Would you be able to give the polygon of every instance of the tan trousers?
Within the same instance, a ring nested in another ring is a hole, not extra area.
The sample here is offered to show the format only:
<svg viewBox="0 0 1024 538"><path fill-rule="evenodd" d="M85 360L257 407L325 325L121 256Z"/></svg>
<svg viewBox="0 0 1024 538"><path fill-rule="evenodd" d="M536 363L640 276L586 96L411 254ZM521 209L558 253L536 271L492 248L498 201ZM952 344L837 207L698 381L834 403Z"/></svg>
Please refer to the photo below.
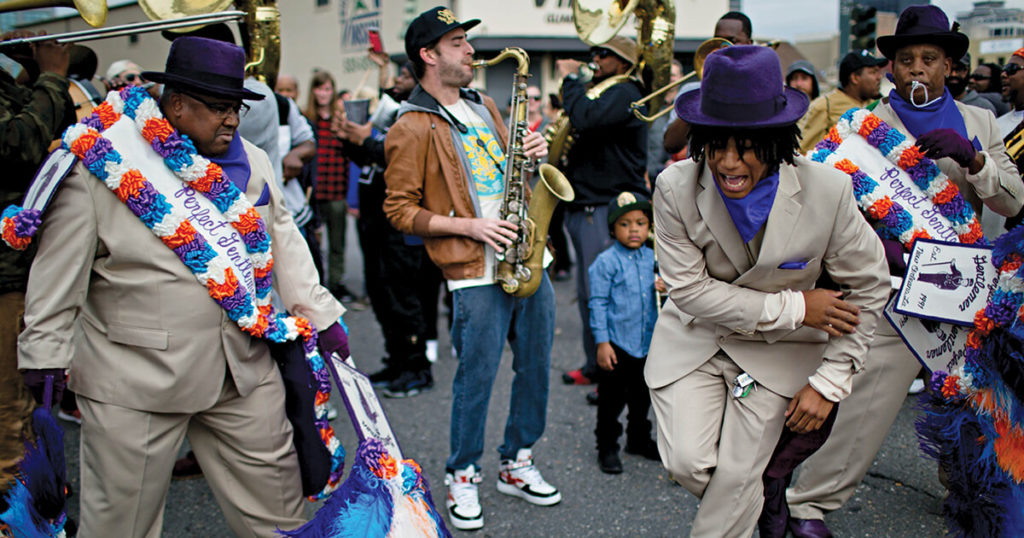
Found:
<svg viewBox="0 0 1024 538"><path fill-rule="evenodd" d="M854 376L852 392L841 404L834 427L826 443L799 467L797 480L786 492L792 517L802 519L823 519L825 513L839 509L853 494L871 465L901 407L910 384L920 369L920 364L886 321L882 320L873 341L863 370Z"/></svg>
<svg viewBox="0 0 1024 538"><path fill-rule="evenodd" d="M82 482L80 537L157 537L161 534L165 502L173 466L186 434L231 530L239 537L273 537L275 528L292 529L303 524L303 500L296 453L292 441L292 428L284 413L284 390L278 369L274 367L249 396L241 398L228 374L218 402L210 409L194 414L167 414L139 411L103 403L80 396L78 402L83 418L81 441Z"/></svg>
<svg viewBox="0 0 1024 538"><path fill-rule="evenodd" d="M658 445L664 466L680 484L702 500L690 529L692 537L750 537L763 504L762 476L780 436L785 420L784 415L789 399L761 387L740 399L732 398L731 391L733 381L742 371L726 354L719 352L696 370L671 384L651 391L658 427Z"/></svg>

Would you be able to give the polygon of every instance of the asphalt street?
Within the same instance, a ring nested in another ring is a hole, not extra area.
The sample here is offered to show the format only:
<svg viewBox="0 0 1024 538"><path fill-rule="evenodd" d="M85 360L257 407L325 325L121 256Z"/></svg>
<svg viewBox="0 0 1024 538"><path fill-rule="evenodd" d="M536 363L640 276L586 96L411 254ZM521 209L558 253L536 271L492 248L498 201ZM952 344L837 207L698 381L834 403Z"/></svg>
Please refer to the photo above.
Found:
<svg viewBox="0 0 1024 538"><path fill-rule="evenodd" d="M510 353L507 348L492 396L487 425L485 455L480 463L485 477L479 489L486 523L481 531L453 534L478 537L685 536L698 505L697 498L671 481L659 463L623 454L624 474L607 476L598 470L594 442L595 408L587 405L584 398L590 387L562 385L560 374L581 364L580 323L573 280L554 283L557 301L556 330L552 356L548 419L545 435L534 449L536 463L546 478L561 490L564 501L553 507L537 507L496 492L497 452L507 413L512 374ZM913 429L916 396L907 399L876 460L854 497L840 510L827 516L828 524L838 537L931 537L945 534L940 505L944 491L937 479L935 463L921 457ZM448 454L448 425L452 379L457 362L450 354L446 323L441 315L439 359L434 366L435 388L411 399L381 399L406 456L418 460L431 483L435 504L444 513L444 464ZM232 535L205 480L172 481L167 497L163 536L170 537L216 537ZM352 353L359 367L368 373L380 368L383 349L380 329L371 311L350 309L344 317L350 328ZM79 476L78 454L79 426L67 424L65 440L69 475L77 492ZM355 433L343 408L333 425L347 452L346 471L350 468L355 449ZM348 286L354 290L363 289L359 255L354 240L349 243ZM70 500L69 514L78 518L78 496ZM310 518L319 505L308 504Z"/></svg>

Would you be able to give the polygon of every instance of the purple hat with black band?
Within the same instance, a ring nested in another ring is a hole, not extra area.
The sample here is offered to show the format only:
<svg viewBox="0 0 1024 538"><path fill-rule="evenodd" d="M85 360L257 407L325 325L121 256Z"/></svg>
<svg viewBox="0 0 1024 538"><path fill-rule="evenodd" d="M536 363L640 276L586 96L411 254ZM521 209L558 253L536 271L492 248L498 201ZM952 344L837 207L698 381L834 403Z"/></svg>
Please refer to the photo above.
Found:
<svg viewBox="0 0 1024 538"><path fill-rule="evenodd" d="M244 89L245 54L242 48L232 44L212 39L197 37L182 37L175 40L171 45L164 72L143 71L142 76L148 80L212 96L233 99L262 100L264 95Z"/></svg>
<svg viewBox="0 0 1024 538"><path fill-rule="evenodd" d="M802 91L784 86L778 55L768 47L748 45L738 45L720 49L710 54L705 60L700 89L684 93L676 100L675 109L680 118L690 124L709 126L747 128L775 127L793 124L803 116L809 104L809 99Z"/></svg>
<svg viewBox="0 0 1024 538"><path fill-rule="evenodd" d="M914 5L906 8L900 15L893 35L878 37L876 41L878 49L887 58L892 60L898 50L906 46L916 44L932 44L944 49L947 56L957 61L967 52L970 41L966 35L958 31L960 25L955 22L951 28L948 18L941 8L933 5Z"/></svg>

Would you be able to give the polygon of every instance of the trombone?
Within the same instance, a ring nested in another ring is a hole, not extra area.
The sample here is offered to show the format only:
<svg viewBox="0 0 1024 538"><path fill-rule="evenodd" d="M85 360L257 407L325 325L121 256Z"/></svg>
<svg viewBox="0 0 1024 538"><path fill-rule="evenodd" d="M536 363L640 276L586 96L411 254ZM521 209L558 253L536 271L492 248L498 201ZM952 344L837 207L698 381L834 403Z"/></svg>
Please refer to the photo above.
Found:
<svg viewBox="0 0 1024 538"><path fill-rule="evenodd" d="M673 107L665 107L650 116L644 115L641 109L645 104L688 81L695 76L700 80L702 76L703 63L708 55L722 48L732 46L731 42L723 38L710 38L702 43L695 52L694 59L694 70L681 78L665 85L644 97L630 104L631 109L636 117L646 122L652 122L669 112Z"/></svg>
<svg viewBox="0 0 1024 538"><path fill-rule="evenodd" d="M168 20L133 23L117 26L57 34L36 36L0 42L0 47L50 40L55 40L59 43L74 43L166 30L241 20L248 15L243 11L223 11L202 15L197 15Z"/></svg>

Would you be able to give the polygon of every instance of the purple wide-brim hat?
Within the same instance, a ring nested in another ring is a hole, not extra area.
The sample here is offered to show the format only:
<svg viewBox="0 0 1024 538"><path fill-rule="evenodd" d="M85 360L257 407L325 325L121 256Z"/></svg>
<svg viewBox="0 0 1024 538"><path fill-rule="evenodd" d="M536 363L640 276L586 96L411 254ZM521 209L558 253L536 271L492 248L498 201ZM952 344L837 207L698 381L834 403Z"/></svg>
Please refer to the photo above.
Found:
<svg viewBox="0 0 1024 538"><path fill-rule="evenodd" d="M164 72L145 71L141 74L145 79L213 96L234 99L262 100L264 95L244 89L245 54L243 49L235 45L212 39L186 36L176 39L171 45Z"/></svg>
<svg viewBox="0 0 1024 538"><path fill-rule="evenodd" d="M674 104L678 116L687 123L709 126L747 128L774 127L795 124L803 115L809 106L809 99L802 91L786 87L783 82L780 62L775 52L768 47L749 45L738 45L720 49L710 54L705 60L700 89L681 94Z"/></svg>
<svg viewBox="0 0 1024 538"><path fill-rule="evenodd" d="M941 8L933 5L916 5L907 7L900 15L893 35L877 37L876 43L879 50L886 58L893 60L896 52L906 46L916 44L932 44L944 49L947 56L956 61L964 56L968 49L970 41L968 36L958 31L958 26L951 27L948 18Z"/></svg>

